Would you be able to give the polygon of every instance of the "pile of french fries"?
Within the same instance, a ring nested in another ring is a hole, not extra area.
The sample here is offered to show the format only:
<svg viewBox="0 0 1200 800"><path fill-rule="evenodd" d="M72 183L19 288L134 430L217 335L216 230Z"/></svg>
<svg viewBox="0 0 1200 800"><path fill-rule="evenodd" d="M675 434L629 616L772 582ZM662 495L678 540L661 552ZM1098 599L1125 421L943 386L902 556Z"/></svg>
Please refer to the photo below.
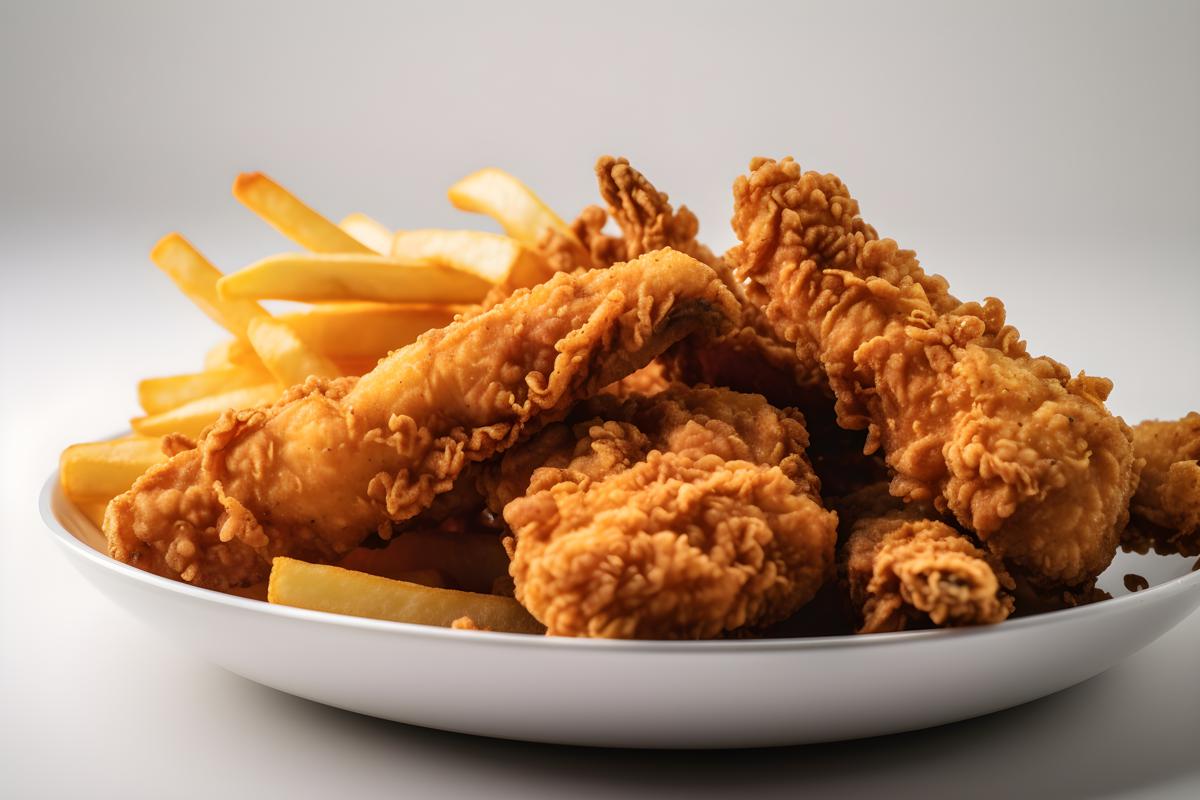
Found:
<svg viewBox="0 0 1200 800"><path fill-rule="evenodd" d="M463 179L449 189L449 199L458 209L488 215L501 224L505 235L473 230L392 230L363 213L353 213L334 224L263 173L240 174L233 185L234 197L304 251L271 255L226 276L178 232L167 235L152 249L151 260L194 304L231 335L206 353L201 371L144 379L136 389L143 413L130 421L132 435L112 440L73 445L61 455L60 479L67 497L100 528L108 501L129 488L141 474L164 459L164 437L197 439L223 412L274 403L287 388L314 376L329 378L366 373L382 359L428 330L445 326L463 309L482 300L498 283L516 287L538 284L552 273L536 246L547 229L574 240L570 226L515 177L496 169L483 169ZM384 550L352 552L339 568L276 558L267 592L270 601L320 610L427 624L531 632L542 629L514 599L487 594L489 581L505 573L506 558L495 536L462 533L452 540L405 533ZM309 304L305 310L273 316L260 301L285 300ZM470 592L445 588L448 582Z"/></svg>

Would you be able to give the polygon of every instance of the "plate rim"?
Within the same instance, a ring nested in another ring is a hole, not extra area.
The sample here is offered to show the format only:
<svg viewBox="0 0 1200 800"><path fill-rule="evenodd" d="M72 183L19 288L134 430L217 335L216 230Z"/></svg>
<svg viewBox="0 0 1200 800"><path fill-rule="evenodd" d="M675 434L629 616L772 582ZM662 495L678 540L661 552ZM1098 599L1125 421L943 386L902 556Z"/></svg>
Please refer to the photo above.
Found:
<svg viewBox="0 0 1200 800"><path fill-rule="evenodd" d="M231 595L159 576L116 560L92 548L69 531L53 510L53 500L58 494L66 504L74 505L61 486L60 469L54 468L44 483L38 498L40 517L56 544L123 578L203 602L208 602L251 613L367 631L498 646L517 646L536 649L625 651L662 653L795 652L870 647L886 647L917 641L1002 635L1004 631L1032 628L1110 612L1152 599L1165 600L1168 595L1200 589L1200 569L1193 568L1189 573L1135 593L1090 604L1009 620L993 625L856 635L848 634L795 638L724 640L629 640L543 636L504 632L461 630L394 621L380 620L293 607Z"/></svg>

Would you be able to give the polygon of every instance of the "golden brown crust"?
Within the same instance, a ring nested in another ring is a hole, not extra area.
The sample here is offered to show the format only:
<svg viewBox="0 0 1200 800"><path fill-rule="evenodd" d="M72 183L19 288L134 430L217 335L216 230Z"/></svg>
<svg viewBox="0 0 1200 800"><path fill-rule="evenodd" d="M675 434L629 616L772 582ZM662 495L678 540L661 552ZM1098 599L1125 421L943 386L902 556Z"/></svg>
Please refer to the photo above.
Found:
<svg viewBox="0 0 1200 800"><path fill-rule="evenodd" d="M711 269L679 253L663 252L620 266L575 277L562 274L532 290L522 290L491 311L431 332L381 362L375 370L357 380L309 381L271 407L226 413L198 444L151 470L109 506L104 527L113 556L154 572L215 588L252 584L266 576L272 556L285 555L324 561L347 552L373 530L387 538L393 523L411 519L449 489L465 467L508 448L528 427L561 417L579 400L640 367L684 335L737 315L735 301Z"/></svg>
<svg viewBox="0 0 1200 800"><path fill-rule="evenodd" d="M660 191L624 158L600 157L595 168L601 194L608 207L608 213L622 232L621 239L603 236L604 212L593 207L575 225L594 254L607 252L625 259L666 247L681 251L713 267L740 303L742 319L726 333L678 345L660 358L667 378L681 383L725 386L739 391L762 394L777 406L797 406L807 413L819 405L832 405L832 397L818 363L799 359L795 348L777 336L761 310L747 298L743 287L723 261L698 240L699 222L685 205L674 210L666 193Z"/></svg>
<svg viewBox="0 0 1200 800"><path fill-rule="evenodd" d="M597 398L578 410L575 423L554 425L501 459L486 490L491 505L501 505L517 540L511 569L518 599L556 635L637 638L708 638L748 625L767 625L790 615L814 596L831 570L837 517L820 506L818 482L803 454L807 438L799 414L773 409L761 397L722 390L675 386L651 398Z"/></svg>
<svg viewBox="0 0 1200 800"><path fill-rule="evenodd" d="M803 172L794 161L753 160L750 174L736 181L734 226L741 242L728 256L740 277L750 280L750 298L762 304L775 330L794 345L801 360L819 360L834 392L839 423L846 428L868 430L868 450L882 448L894 475L892 493L912 500L932 502L979 536L991 551L1043 584L1079 585L1098 574L1111 561L1136 477L1128 428L1103 406L1112 383L1083 375L1072 379L1064 366L1047 358L1030 358L1015 329L1006 325L1001 302L958 303L941 278L923 273L913 253L882 239L858 216L858 207L837 177Z"/></svg>
<svg viewBox="0 0 1200 800"><path fill-rule="evenodd" d="M933 509L916 507L902 508L896 498L889 497L885 484L878 484L847 499L856 514L839 560L839 573L847 588L860 633L897 631L916 626L953 626L991 624L1003 621L1012 613L1014 582L1000 562L954 528L929 516Z"/></svg>
<svg viewBox="0 0 1200 800"><path fill-rule="evenodd" d="M623 398L634 395L645 396L651 396L666 390L672 382L666 377L661 360L655 360L641 369L612 384L604 389L604 393Z"/></svg>
<svg viewBox="0 0 1200 800"><path fill-rule="evenodd" d="M695 215L684 205L673 211L667 194L659 191L644 175L630 165L627 159L602 156L596 161L595 170L601 195L608 207L609 213L622 232L625 258L633 257L667 247L684 253L715 268L721 261L711 250L698 241L699 223Z"/></svg>
<svg viewBox="0 0 1200 800"><path fill-rule="evenodd" d="M904 630L917 621L942 626L992 624L1004 621L1012 612L1011 579L998 562L989 563L986 553L948 525L930 520L882 519L856 529L849 540L847 566L851 598L862 618L858 633L869 633Z"/></svg>
<svg viewBox="0 0 1200 800"><path fill-rule="evenodd" d="M1133 443L1135 454L1145 461L1138 487L1131 504L1132 522L1122 537L1122 545L1142 553L1151 548L1160 553L1178 553L1184 555L1200 555L1200 413L1192 412L1179 420L1169 421L1147 420L1133 428Z"/></svg>

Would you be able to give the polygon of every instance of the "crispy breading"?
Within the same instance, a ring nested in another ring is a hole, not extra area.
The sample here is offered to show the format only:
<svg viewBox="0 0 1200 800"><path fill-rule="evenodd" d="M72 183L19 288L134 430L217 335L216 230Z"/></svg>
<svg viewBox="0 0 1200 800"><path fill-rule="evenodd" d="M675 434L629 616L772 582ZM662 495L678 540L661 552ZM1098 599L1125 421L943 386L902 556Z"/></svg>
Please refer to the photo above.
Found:
<svg viewBox="0 0 1200 800"><path fill-rule="evenodd" d="M1097 575L1112 559L1136 478L1129 428L1103 405L1112 382L1081 374L1073 379L1065 367L1050 359L1030 357L1016 330L1006 325L1003 304L991 297L983 304L957 302L944 281L921 270L914 253L878 236L859 216L857 204L837 177L803 172L793 160L754 159L749 174L736 180L733 225L741 243L726 256L777 332L794 345L801 361L818 360L830 382L841 427L868 430L867 450L882 449L893 474L892 493L948 511L1012 567L1044 585L1080 585Z"/></svg>
<svg viewBox="0 0 1200 800"><path fill-rule="evenodd" d="M327 562L349 551L374 530L387 539L393 524L411 519L449 489L466 466L506 450L530 427L564 416L574 404L642 366L680 338L699 329L719 328L737 314L736 301L710 268L682 254L665 251L607 270L559 276L531 290L522 290L488 312L429 333L380 362L376 369L359 379L315 380L292 389L274 406L225 413L197 444L153 469L109 505L104 525L112 556L148 570L212 588L246 585L264 578L275 555Z"/></svg>
<svg viewBox="0 0 1200 800"><path fill-rule="evenodd" d="M999 560L977 546L970 538L937 518L931 507L907 506L889 495L886 484L876 484L847 497L839 507L848 536L839 553L839 573L856 616L859 634L902 630L915 626L959 626L997 623L1006 619L1014 610L1014 582Z"/></svg>
<svg viewBox="0 0 1200 800"><path fill-rule="evenodd" d="M1146 420L1133 428L1134 454L1145 461L1138 487L1131 504L1131 523L1122 537L1122 545L1142 553L1151 548L1160 553L1179 553L1185 555L1200 555L1200 413L1192 412L1180 419L1172 421Z"/></svg>
<svg viewBox="0 0 1200 800"><path fill-rule="evenodd" d="M837 517L820 506L818 481L804 455L807 437L800 414L771 408L761 396L675 386L652 397L599 397L579 408L569 422L552 426L502 458L485 487L490 506L500 507L516 538L511 568L518 598L553 634L631 638L708 638L746 626L764 626L790 616L815 595L831 572Z"/></svg>

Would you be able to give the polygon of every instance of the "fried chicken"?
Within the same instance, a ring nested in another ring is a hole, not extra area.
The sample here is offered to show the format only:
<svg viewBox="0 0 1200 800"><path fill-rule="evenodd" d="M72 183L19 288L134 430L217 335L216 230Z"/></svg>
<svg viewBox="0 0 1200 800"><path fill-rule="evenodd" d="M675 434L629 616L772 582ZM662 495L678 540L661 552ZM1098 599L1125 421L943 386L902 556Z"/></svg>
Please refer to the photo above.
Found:
<svg viewBox="0 0 1200 800"><path fill-rule="evenodd" d="M922 272L913 252L881 238L858 215L857 204L836 176L802 172L794 161L753 160L749 175L736 180L733 226L741 242L726 257L779 334L794 345L800 361L819 361L836 399L838 422L843 428L868 430L867 451L882 448L893 476L891 494L913 501L934 503L938 511L948 511L1010 566L1041 586L1081 586L1104 569L1112 560L1137 476L1128 427L1104 407L1112 382L1081 374L1073 379L1066 367L1050 359L1030 357L1016 330L1006 325L1003 304L991 297L983 304L961 303L950 294L945 280Z"/></svg>
<svg viewBox="0 0 1200 800"><path fill-rule="evenodd" d="M671 383L664 374L664 368L660 360L655 360L641 369L610 385L604 389L604 393L624 398L633 395L649 396L660 393L669 387Z"/></svg>
<svg viewBox="0 0 1200 800"><path fill-rule="evenodd" d="M818 482L804 455L807 436L799 413L772 408L762 397L724 390L675 386L653 397L598 397L577 409L569 422L553 425L503 456L484 485L491 506L501 509L516 538L511 569L518 599L555 635L633 638L707 638L748 626L766 625L790 616L815 595L832 570L837 516L821 507Z"/></svg>
<svg viewBox="0 0 1200 800"><path fill-rule="evenodd" d="M933 509L916 504L906 505L889 494L887 485L882 483L861 490L837 505L848 538L839 551L839 576L847 590L859 633L898 631L913 627L978 625L1001 622L1013 612L1015 582L997 559L977 547L971 539L938 519Z"/></svg>
<svg viewBox="0 0 1200 800"><path fill-rule="evenodd" d="M207 587L224 588L254 583L266 576L274 556L289 555L312 561L333 561L374 532L387 539L393 524L412 518L449 490L464 467L506 450L527 430L564 416L575 403L646 364L667 347L693 331L718 329L737 314L736 301L710 268L682 254L664 250L623 265L574 277L562 274L532 290L521 291L488 312L429 333L380 362L376 369L359 379L311 380L290 390L273 406L225 413L197 445L149 471L108 507L104 525L112 557L157 573Z"/></svg>
<svg viewBox="0 0 1200 800"><path fill-rule="evenodd" d="M686 205L674 210L666 193L660 191L625 159L605 156L598 159L595 170L601 194L608 207L608 213L622 232L621 238L603 236L604 211L594 207L586 210L574 227L601 266L600 256L634 257L666 246L688 254L716 269L741 305L741 321L724 335L675 347L659 359L668 378L684 383L722 386L766 396L774 405L800 408L805 414L820 413L818 407L832 407L832 398L816 360L800 361L793 346L778 338L758 307L747 300L742 286L722 260L698 240L699 222Z"/></svg>
<svg viewBox="0 0 1200 800"><path fill-rule="evenodd" d="M1145 461L1140 481L1131 504L1132 522L1122 537L1122 544L1127 548L1143 553L1151 548L1160 553L1177 553L1189 556L1200 555L1200 413L1192 412L1176 421L1145 420L1133 429L1134 454Z"/></svg>

